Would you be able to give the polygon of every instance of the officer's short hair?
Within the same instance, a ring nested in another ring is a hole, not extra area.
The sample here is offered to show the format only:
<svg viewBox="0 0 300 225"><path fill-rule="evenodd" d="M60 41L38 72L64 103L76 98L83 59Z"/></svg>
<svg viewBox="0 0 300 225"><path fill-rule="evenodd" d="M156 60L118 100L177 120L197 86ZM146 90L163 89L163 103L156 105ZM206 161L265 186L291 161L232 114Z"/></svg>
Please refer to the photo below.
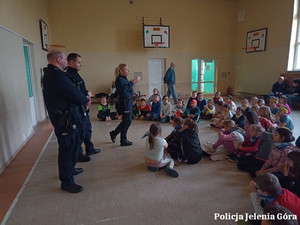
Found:
<svg viewBox="0 0 300 225"><path fill-rule="evenodd" d="M47 55L47 59L48 61L52 61L59 57L62 57L63 53L61 51L57 50L51 50Z"/></svg>
<svg viewBox="0 0 300 225"><path fill-rule="evenodd" d="M71 61L76 61L77 57L81 57L80 58L82 57L77 53L70 53L69 55L68 53L67 59L68 63Z"/></svg>

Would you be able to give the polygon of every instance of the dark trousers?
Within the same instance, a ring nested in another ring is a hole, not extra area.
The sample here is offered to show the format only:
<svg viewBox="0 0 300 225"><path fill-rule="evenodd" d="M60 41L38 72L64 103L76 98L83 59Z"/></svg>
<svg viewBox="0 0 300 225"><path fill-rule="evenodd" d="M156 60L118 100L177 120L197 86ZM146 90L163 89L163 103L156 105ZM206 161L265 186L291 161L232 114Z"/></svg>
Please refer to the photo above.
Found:
<svg viewBox="0 0 300 225"><path fill-rule="evenodd" d="M88 151L92 150L94 149L94 145L91 140L92 134L92 127L91 122L89 116L90 115L87 115L86 120L85 126L84 139L83 141L85 145L85 150Z"/></svg>
<svg viewBox="0 0 300 225"><path fill-rule="evenodd" d="M73 173L74 168L78 158L78 156L80 149L81 141L78 129L75 129L70 132L66 135L62 135L61 132L60 132L55 129L55 133L57 137L59 147L58 150L58 162L59 178L61 182L61 186L67 186L71 185L75 183Z"/></svg>
<svg viewBox="0 0 300 225"><path fill-rule="evenodd" d="M111 120L116 120L117 118L117 113L115 112L111 112L108 114L107 112L99 111L97 115L98 119L101 121L106 121L106 117L109 116L110 116Z"/></svg>
<svg viewBox="0 0 300 225"><path fill-rule="evenodd" d="M237 166L240 170L244 171L249 172L251 176L255 177L256 176L255 173L256 171L260 170L265 162L261 160L257 159L252 155L248 156L240 157Z"/></svg>
<svg viewBox="0 0 300 225"><path fill-rule="evenodd" d="M80 149L78 153L78 157L80 157L84 156L83 154L83 150L81 144L84 143L86 152L90 151L94 149L94 145L91 140L92 132L92 128L90 120L88 113L87 115L84 119L83 129L82 136L80 143Z"/></svg>
<svg viewBox="0 0 300 225"><path fill-rule="evenodd" d="M121 137L120 141L121 143L126 141L127 139L127 132L131 124L132 120L132 112L131 110L122 113L122 120L121 122L118 126L113 132L116 137L119 133L121 133Z"/></svg>

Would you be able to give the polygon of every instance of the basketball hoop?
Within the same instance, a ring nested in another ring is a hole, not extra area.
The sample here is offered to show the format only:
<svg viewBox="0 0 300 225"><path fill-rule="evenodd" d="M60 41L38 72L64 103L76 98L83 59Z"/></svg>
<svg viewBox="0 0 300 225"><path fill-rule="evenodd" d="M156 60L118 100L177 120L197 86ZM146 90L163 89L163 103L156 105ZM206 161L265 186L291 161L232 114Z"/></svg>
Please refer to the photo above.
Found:
<svg viewBox="0 0 300 225"><path fill-rule="evenodd" d="M49 50L52 49L61 48L65 48L66 46L65 45L55 44L49 44L51 45L47 45L47 49Z"/></svg>
<svg viewBox="0 0 300 225"><path fill-rule="evenodd" d="M241 49L249 50L253 50L255 53L257 51L257 47L244 47Z"/></svg>

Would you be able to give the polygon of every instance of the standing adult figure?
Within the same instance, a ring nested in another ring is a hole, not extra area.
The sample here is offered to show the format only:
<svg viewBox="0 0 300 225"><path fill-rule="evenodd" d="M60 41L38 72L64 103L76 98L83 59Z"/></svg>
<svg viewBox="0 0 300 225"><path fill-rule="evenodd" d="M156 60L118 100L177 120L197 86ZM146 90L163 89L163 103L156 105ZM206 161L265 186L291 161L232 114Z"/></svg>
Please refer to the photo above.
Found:
<svg viewBox="0 0 300 225"><path fill-rule="evenodd" d="M44 70L45 73L43 79L43 94L45 103L50 119L50 120L54 127L54 131L58 142L58 160L59 178L61 181L61 189L73 193L77 193L83 190L82 186L76 184L74 178L74 174L78 174L84 170L81 168L74 169L77 161L83 134L83 123L85 110L90 106L91 101L90 97L85 95L73 84L64 71L67 66L67 59L64 53L56 50L52 50L47 54L48 66ZM79 172L78 169L82 169Z"/></svg>
<svg viewBox="0 0 300 225"><path fill-rule="evenodd" d="M80 55L76 53L71 53L67 56L68 66L66 72L67 75L77 88L86 96L92 97L91 96L91 92L86 89L86 86L84 81L78 72L81 69L82 65L82 59ZM84 131L83 142L85 146L85 149L86 155L83 154L83 151L81 146L78 159L79 162L83 162L90 161L90 156L96 154L100 153L101 149L95 149L93 144L91 140L92 136L92 127L91 122L89 116L89 110L87 110L84 119Z"/></svg>
<svg viewBox="0 0 300 225"><path fill-rule="evenodd" d="M168 98L169 98L171 94L174 100L174 104L177 104L177 93L175 89L175 67L176 67L175 63L172 62L164 77L164 83L168 84L167 85L168 90L167 93Z"/></svg>
<svg viewBox="0 0 300 225"><path fill-rule="evenodd" d="M128 146L133 144L132 142L127 139L127 132L131 124L132 118L132 106L133 88L134 84L138 82L140 80L139 77L130 81L127 78L129 71L128 66L125 64L119 64L117 68L115 70L116 82L115 80L116 89L118 93L118 112L122 114L122 120L121 122L116 129L110 132L110 136L113 143L115 143L116 139L116 137L119 133L121 134L120 143L121 146Z"/></svg>

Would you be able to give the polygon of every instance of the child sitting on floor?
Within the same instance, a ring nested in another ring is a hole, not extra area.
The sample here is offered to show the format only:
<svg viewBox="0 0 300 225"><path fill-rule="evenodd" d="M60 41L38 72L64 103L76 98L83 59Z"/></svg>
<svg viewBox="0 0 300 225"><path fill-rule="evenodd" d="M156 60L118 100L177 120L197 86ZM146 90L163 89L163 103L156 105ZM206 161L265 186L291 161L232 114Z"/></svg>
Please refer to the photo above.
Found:
<svg viewBox="0 0 300 225"><path fill-rule="evenodd" d="M263 207L277 203L286 208L296 215L300 219L300 200L297 196L286 189L281 187L277 177L273 174L269 173L265 173L258 176L255 180L250 182L248 188L249 188L251 200L256 214L262 214L262 205ZM286 224L285 222L281 224Z"/></svg>
<svg viewBox="0 0 300 225"><path fill-rule="evenodd" d="M182 117L186 109L185 105L184 104L182 99L178 99L177 104L174 109L173 112L173 116L180 117Z"/></svg>
<svg viewBox="0 0 300 225"><path fill-rule="evenodd" d="M273 145L272 150L267 161L264 164L261 169L256 172L256 176L257 175L268 172L273 173L279 172L283 174L283 169L287 162L287 154L292 151L293 151L295 147L292 143L295 139L293 136L292 131L288 129L284 128L277 128L274 134L273 135L273 140L274 144Z"/></svg>
<svg viewBox="0 0 300 225"><path fill-rule="evenodd" d="M278 108L282 107L280 106L285 106L288 110L287 114L288 116L291 112L290 106L288 105L287 101L287 97L285 96L281 96L279 99L279 103L277 105Z"/></svg>
<svg viewBox="0 0 300 225"><path fill-rule="evenodd" d="M155 95L158 95L158 101L161 101L161 96L157 88L154 88L153 91L153 95L150 96L147 102L148 105L151 106L152 106L153 100L154 102Z"/></svg>
<svg viewBox="0 0 300 225"><path fill-rule="evenodd" d="M132 108L132 113L133 119L139 118L140 117L140 113L139 106L136 100L138 98L135 96L133 97Z"/></svg>
<svg viewBox="0 0 300 225"><path fill-rule="evenodd" d="M277 105L279 101L278 97L272 96L271 95L270 100L269 104L270 108L272 114L275 115L279 113L279 107L277 107Z"/></svg>
<svg viewBox="0 0 300 225"><path fill-rule="evenodd" d="M173 117L172 122L172 126L174 127L173 131L164 139L167 141L168 145L175 143L179 133L182 129L182 127L183 119L180 117Z"/></svg>
<svg viewBox="0 0 300 225"><path fill-rule="evenodd" d="M160 116L161 106L161 102L159 100L159 96L156 94L154 97L154 99L151 106L151 110L148 114L147 112L145 119L148 120L159 120Z"/></svg>
<svg viewBox="0 0 300 225"><path fill-rule="evenodd" d="M258 151L258 148L262 134L264 131L264 130L261 125L255 124L254 124L250 126L251 141L244 141L243 143L239 143L237 146L237 151L234 152L228 156L229 161L234 162L238 162L239 158L245 156L246 154L249 155L254 155L254 153Z"/></svg>
<svg viewBox="0 0 300 225"><path fill-rule="evenodd" d="M223 102L223 98L221 96L221 92L217 91L215 94L214 99L213 97L213 102L215 106L219 103L217 102Z"/></svg>
<svg viewBox="0 0 300 225"><path fill-rule="evenodd" d="M204 145L206 149L206 153L208 153L213 161L215 160L215 155L221 155L217 148L222 145L226 148L221 150L225 150L225 155L230 154L236 151L237 149L238 144L243 143L244 139L244 137L240 131L239 129L235 128L235 124L233 120L225 120L223 124L224 128L220 130L218 134L219 138L215 144L207 143ZM226 158L224 154L223 154L221 158L224 159Z"/></svg>
<svg viewBox="0 0 300 225"><path fill-rule="evenodd" d="M259 107L265 106L265 102L264 99L258 99L258 102L257 103Z"/></svg>
<svg viewBox="0 0 300 225"><path fill-rule="evenodd" d="M223 123L224 128L222 129L218 132L218 136L219 136L217 141L215 144L207 143L205 144L206 150L206 151L210 156L211 154L211 159L214 160L214 155L219 155L219 153L217 150L219 146L223 145L228 155L229 154L230 154L237 151L237 148L238 144L243 143L244 139L243 135L239 129L235 128L235 122L231 120L225 120Z"/></svg>
<svg viewBox="0 0 300 225"><path fill-rule="evenodd" d="M258 112L259 108L258 102L258 98L256 97L252 97L250 102L251 104L250 103L251 106L250 107L252 111L254 111Z"/></svg>
<svg viewBox="0 0 300 225"><path fill-rule="evenodd" d="M138 109L140 112L140 119L144 119L145 116L151 111L151 107L147 104L145 99L143 97L140 101L140 103Z"/></svg>
<svg viewBox="0 0 300 225"><path fill-rule="evenodd" d="M205 106L207 103L203 96L202 92L199 92L197 95L197 105L201 112L203 111Z"/></svg>
<svg viewBox="0 0 300 225"><path fill-rule="evenodd" d="M256 112L250 111L248 111L245 115L246 119L246 123L244 127L245 132L244 139L245 137L245 141L249 141L251 138L250 130L250 126L253 124L260 124L259 119L259 117Z"/></svg>
<svg viewBox="0 0 300 225"><path fill-rule="evenodd" d="M168 144L167 144L166 140L160 137L161 133L161 127L159 123L155 123L150 126L149 135L146 140L146 144L145 161L147 165L148 169L154 172L158 171L159 168L161 168L165 167L165 172L169 175L175 178L179 176L176 170L173 169L174 165L174 161L173 159L168 157L164 155L164 150L168 148Z"/></svg>
<svg viewBox="0 0 300 225"><path fill-rule="evenodd" d="M284 168L284 174L280 177L275 174L278 177L282 187L287 189L295 194L299 197L300 197L300 163L299 165L300 159L300 150L294 150L296 151L289 152L287 155L287 163Z"/></svg>
<svg viewBox="0 0 300 225"><path fill-rule="evenodd" d="M202 151L199 138L198 137L198 128L197 123L189 118L187 118L183 120L182 130L177 137L175 145L170 145L168 149L168 151L171 157L177 161L177 164L183 163L194 164L198 163L202 158Z"/></svg>
<svg viewBox="0 0 300 225"><path fill-rule="evenodd" d="M225 97L224 96L224 100L225 104L226 104L230 105L231 111L234 112L235 112L237 108L235 103L233 102L232 97L233 96L229 95Z"/></svg>
<svg viewBox="0 0 300 225"><path fill-rule="evenodd" d="M164 96L163 97L163 103L161 105L160 117L159 121L162 123L165 123L170 121L171 116L172 106L170 102L168 100L168 96L166 95Z"/></svg>
<svg viewBox="0 0 300 225"><path fill-rule="evenodd" d="M258 114L260 118L259 119L260 122L262 127L267 131L272 132L272 129L277 127L277 124L275 124L275 118L271 112L270 108L266 106L263 106L259 108Z"/></svg>
<svg viewBox="0 0 300 225"><path fill-rule="evenodd" d="M246 113L251 110L249 106L249 102L248 99L242 99L241 103L241 107L243 108L244 113Z"/></svg>
<svg viewBox="0 0 300 225"><path fill-rule="evenodd" d="M223 121L227 120L231 120L232 116L231 109L230 110L230 105L226 104L224 104L222 108L222 111L219 117L218 118L214 118L214 123L210 124L211 127L222 128L223 126Z"/></svg>
<svg viewBox="0 0 300 225"><path fill-rule="evenodd" d="M277 116L276 117L276 125L277 123L279 127L285 127L291 130L295 129L294 128L294 125L292 119L289 117L288 112L288 108L284 107L286 106L281 106L279 110L279 112Z"/></svg>
<svg viewBox="0 0 300 225"><path fill-rule="evenodd" d="M187 108L190 108L191 106L191 102L192 100L196 100L197 102L197 93L198 92L194 91L193 90L192 95L189 99L187 104Z"/></svg>
<svg viewBox="0 0 300 225"><path fill-rule="evenodd" d="M215 106L213 105L213 101L214 100L210 99L207 101L207 105L205 105L203 110L200 115L201 119L210 120L211 120L213 116L215 113Z"/></svg>
<svg viewBox="0 0 300 225"><path fill-rule="evenodd" d="M269 155L272 149L273 143L272 134L268 132L263 132L260 139L258 146L258 149L255 155L246 155L239 158L237 166L240 170L248 172L253 177L257 176L255 175L256 171L260 170L269 157Z"/></svg>
<svg viewBox="0 0 300 225"><path fill-rule="evenodd" d="M188 117L189 118L197 122L199 121L201 111L200 110L197 105L197 101L196 100L192 100L190 104L190 107L187 108L184 114L185 114L184 118Z"/></svg>
<svg viewBox="0 0 300 225"><path fill-rule="evenodd" d="M244 129L244 127L246 123L246 119L244 115L243 108L239 106L238 108L237 106L236 113L237 114L233 115L232 119L235 123L237 127Z"/></svg>
<svg viewBox="0 0 300 225"><path fill-rule="evenodd" d="M106 96L102 96L100 99L100 103L98 107L98 112L97 116L100 121L108 121L115 120L117 119L117 115L116 112L110 112L111 106L107 102Z"/></svg>

